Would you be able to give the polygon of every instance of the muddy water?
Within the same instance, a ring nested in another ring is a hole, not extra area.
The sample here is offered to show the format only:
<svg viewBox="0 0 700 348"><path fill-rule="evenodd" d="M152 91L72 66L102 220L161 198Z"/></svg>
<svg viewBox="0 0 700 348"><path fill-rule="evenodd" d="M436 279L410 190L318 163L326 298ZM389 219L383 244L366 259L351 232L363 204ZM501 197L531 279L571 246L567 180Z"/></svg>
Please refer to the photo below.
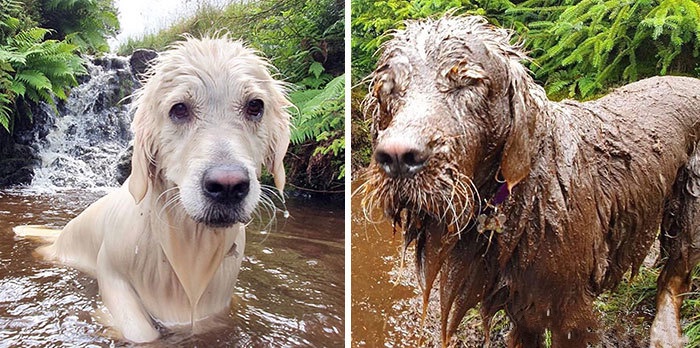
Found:
<svg viewBox="0 0 700 348"><path fill-rule="evenodd" d="M286 220L280 215L275 226L265 231L262 223L248 228L246 252L230 311L222 317L221 327L200 335L167 334L156 346L249 347L339 347L343 345L344 263L343 207L291 199L286 204L291 216ZM100 305L96 280L75 270L38 261L31 255L37 243L13 237L12 227L21 224L44 224L60 227L106 192L81 190L52 194L34 194L24 191L0 191L0 347L65 346L123 346L128 344L115 338L94 316Z"/></svg>
<svg viewBox="0 0 700 348"><path fill-rule="evenodd" d="M418 346L419 332L419 325L415 325L415 320L416 300L419 295L412 276L412 255L407 252L405 270L400 276L396 273L401 263L401 253L403 246L401 232L394 233L389 223L381 220L381 212L373 212L371 219L377 221L369 222L360 208L361 195L357 194L352 197L351 245L352 267L351 274L352 312L351 334L353 347L405 347ZM358 185L354 182L353 189Z"/></svg>

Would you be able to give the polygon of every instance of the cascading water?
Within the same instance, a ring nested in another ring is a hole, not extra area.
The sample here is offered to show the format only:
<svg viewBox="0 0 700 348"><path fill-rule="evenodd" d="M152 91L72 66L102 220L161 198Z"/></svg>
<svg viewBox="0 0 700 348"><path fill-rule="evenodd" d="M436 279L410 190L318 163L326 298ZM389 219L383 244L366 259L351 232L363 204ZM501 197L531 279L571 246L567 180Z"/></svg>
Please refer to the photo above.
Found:
<svg viewBox="0 0 700 348"><path fill-rule="evenodd" d="M129 100L123 100L132 93L135 82L130 70L128 58L120 57L108 57L87 62L88 75L80 85L72 89L67 101L58 108L58 112L47 106L43 108L54 119L54 126L46 138L39 153L42 163L40 167L35 169L30 189L42 191L54 191L61 188L92 188L118 185L116 173L118 163L132 137L129 127L132 116L129 112Z"/></svg>

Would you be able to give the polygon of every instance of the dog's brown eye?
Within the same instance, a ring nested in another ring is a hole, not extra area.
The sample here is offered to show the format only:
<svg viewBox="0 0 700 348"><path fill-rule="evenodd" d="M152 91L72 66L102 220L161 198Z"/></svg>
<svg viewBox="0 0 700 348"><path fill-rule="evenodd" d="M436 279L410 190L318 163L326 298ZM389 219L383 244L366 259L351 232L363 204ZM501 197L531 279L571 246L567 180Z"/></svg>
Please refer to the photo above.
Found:
<svg viewBox="0 0 700 348"><path fill-rule="evenodd" d="M257 121L261 119L264 109L264 102L260 99L252 99L247 103L246 110L246 115L250 120Z"/></svg>
<svg viewBox="0 0 700 348"><path fill-rule="evenodd" d="M170 108L169 114L170 118L175 122L182 122L186 121L189 117L190 113L189 109L187 105L183 103L178 103L174 105Z"/></svg>

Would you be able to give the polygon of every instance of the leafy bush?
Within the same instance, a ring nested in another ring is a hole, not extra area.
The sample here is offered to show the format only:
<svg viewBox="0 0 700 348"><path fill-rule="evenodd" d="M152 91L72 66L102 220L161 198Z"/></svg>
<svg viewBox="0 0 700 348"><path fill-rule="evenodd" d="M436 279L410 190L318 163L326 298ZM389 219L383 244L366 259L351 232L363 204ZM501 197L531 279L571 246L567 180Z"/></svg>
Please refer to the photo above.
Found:
<svg viewBox="0 0 700 348"><path fill-rule="evenodd" d="M589 98L601 93L611 86L617 86L651 76L673 74L698 75L698 51L700 47L700 6L696 1L684 0L607 1L587 0L565 8L557 7L548 10L561 13L552 20L529 23L528 46L537 64L533 68L536 76L544 81L548 93L556 97L565 97Z"/></svg>
<svg viewBox="0 0 700 348"><path fill-rule="evenodd" d="M242 39L269 57L287 81L297 83L312 74L309 69L314 62L319 62L327 73L337 76L343 73L344 37L343 2L334 0L313 1L309 0L264 0L253 2L232 3L222 10L205 4L199 6L199 10L193 17L185 19L158 33L146 35L139 39L131 39L117 50L121 54L128 55L136 48L166 49L171 43L182 39L180 34L189 33L195 36L213 35L214 30L228 32L231 37Z"/></svg>
<svg viewBox="0 0 700 348"><path fill-rule="evenodd" d="M106 38L116 35L119 28L119 23L116 12L111 0L39 0L41 20L40 26L53 30L49 35L49 39L64 40L79 47L85 53L91 54L110 51Z"/></svg>
<svg viewBox="0 0 700 348"><path fill-rule="evenodd" d="M373 1L353 0L352 15L353 81L358 81L370 72L376 59L373 55L387 36L383 33L401 26L403 20L438 15L448 11L458 14L466 13L484 15L494 24L515 29L523 38L533 60L531 68L539 80L543 81L550 96L556 98L568 97L587 99L605 92L608 88L625 84L648 76L672 74L700 76L699 54L700 46L700 5L694 0L642 0L638 1L572 0L529 0L520 2L477 0L471 1L449 0L421 0L412 2L396 0Z"/></svg>
<svg viewBox="0 0 700 348"><path fill-rule="evenodd" d="M337 177L338 181L343 178L345 174L343 158L345 147L344 124L344 97L345 75L343 74L328 82L323 89L303 89L291 93L290 98L299 111L298 115L292 119L293 127L291 137L292 144L301 144L312 140L317 144L312 156L332 153L334 157L338 159L339 172Z"/></svg>
<svg viewBox="0 0 700 348"><path fill-rule="evenodd" d="M0 125L10 133L18 104L30 102L45 102L54 106L54 96L60 99L66 99L69 88L77 85L76 76L87 73L82 64L82 59L75 54L77 46L61 41L43 39L51 30L35 27L17 31L20 22L11 11L21 11L18 1L9 0L5 2L7 10L0 14L0 21L4 30L4 42L0 42Z"/></svg>

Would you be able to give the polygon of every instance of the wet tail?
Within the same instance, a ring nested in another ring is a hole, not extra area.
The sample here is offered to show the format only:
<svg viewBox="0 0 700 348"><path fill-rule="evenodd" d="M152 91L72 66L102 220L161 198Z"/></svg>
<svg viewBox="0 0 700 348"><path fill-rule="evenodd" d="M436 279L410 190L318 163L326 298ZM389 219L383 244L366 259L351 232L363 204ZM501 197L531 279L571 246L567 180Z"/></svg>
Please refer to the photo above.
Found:
<svg viewBox="0 0 700 348"><path fill-rule="evenodd" d="M62 229L55 229L40 225L24 225L22 226L16 226L12 229L17 236L39 239L45 241L55 241L61 233Z"/></svg>

